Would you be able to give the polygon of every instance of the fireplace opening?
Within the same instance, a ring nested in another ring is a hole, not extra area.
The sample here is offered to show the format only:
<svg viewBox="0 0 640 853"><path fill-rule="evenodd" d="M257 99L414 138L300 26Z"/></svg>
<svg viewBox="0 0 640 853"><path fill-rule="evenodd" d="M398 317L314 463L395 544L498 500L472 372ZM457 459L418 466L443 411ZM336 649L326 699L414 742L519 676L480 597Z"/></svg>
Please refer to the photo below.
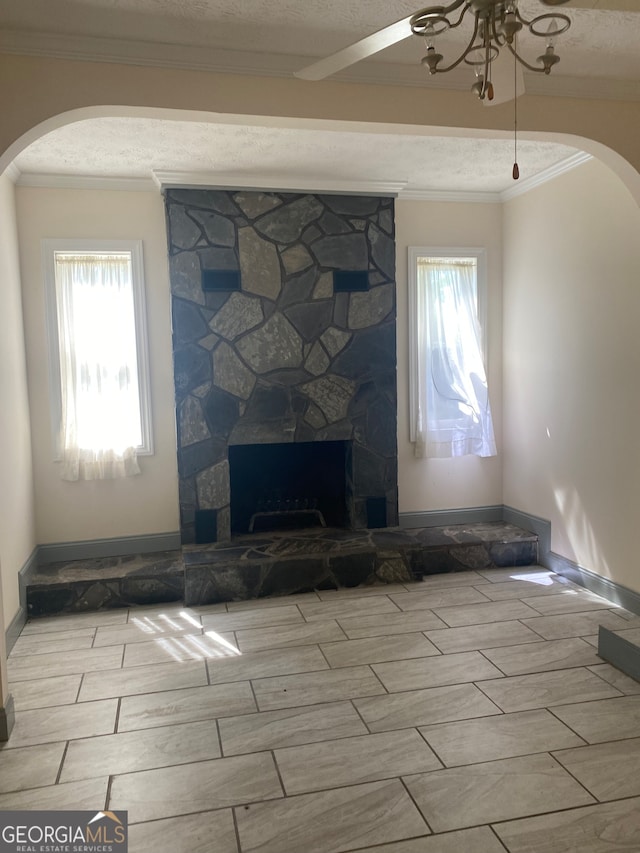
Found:
<svg viewBox="0 0 640 853"><path fill-rule="evenodd" d="M257 533L269 530L297 529L322 526L347 528L351 526L351 483L349 442L344 441L329 441L274 444L234 445L229 447L231 507L231 534Z"/></svg>

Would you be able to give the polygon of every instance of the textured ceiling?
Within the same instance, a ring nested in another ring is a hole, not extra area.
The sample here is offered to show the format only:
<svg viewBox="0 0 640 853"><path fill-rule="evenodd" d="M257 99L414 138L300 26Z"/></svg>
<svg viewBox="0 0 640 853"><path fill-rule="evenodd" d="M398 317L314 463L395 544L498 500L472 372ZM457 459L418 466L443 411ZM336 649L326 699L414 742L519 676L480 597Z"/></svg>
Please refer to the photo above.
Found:
<svg viewBox="0 0 640 853"><path fill-rule="evenodd" d="M8 29L208 47L213 51L236 51L315 58L327 55L414 12L421 4L415 0L18 0L0 0L0 26ZM640 52L637 47L640 30L640 2L637 12L607 12L584 9L569 9L574 26L557 46L563 61L553 74L640 80ZM411 37L408 41L382 52L376 61L412 64L423 51L419 38ZM536 0L520 0L520 9L530 16L550 11ZM533 56L540 54L540 40L529 37ZM628 8L633 10L636 0L629 0ZM527 37L522 36L522 45L526 48ZM584 0L586 5L597 0Z"/></svg>
<svg viewBox="0 0 640 853"><path fill-rule="evenodd" d="M315 180L321 185L331 181L347 184L386 182L402 184L410 190L478 192L501 192L512 185L513 140L450 138L385 133L336 131L317 129L251 126L138 118L97 118L75 123L46 134L17 157L15 164L24 173L134 177L150 177L153 171L210 174L212 183L226 183L230 175L246 186L277 186L284 175L292 186L298 179L302 188ZM545 142L520 141L518 157L522 179L531 177L576 153L574 148Z"/></svg>
<svg viewBox="0 0 640 853"><path fill-rule="evenodd" d="M414 190L499 192L511 186L512 140L455 139L280 127L248 127L226 124L114 118L84 121L46 135L18 157L16 164L23 173L147 177L154 171L199 172L219 177L234 176L248 184L286 175L306 186L313 181L393 182ZM181 64L228 70L288 74L416 11L417 0L0 0L0 49L69 55L118 57L120 49L135 62L137 49L156 65L177 56ZM633 11L607 12L563 7L572 18L572 27L556 46L562 59L550 78L525 74L525 88L535 92L565 79L565 93L575 94L576 79L586 93L605 85L640 98L640 0L570 0L587 5L600 4ZM412 37L343 72L340 79L385 80L419 86L439 85L468 88L471 72L466 69L428 79L418 64L424 48L420 39ZM551 143L521 141L519 159L522 178L533 176L576 152ZM529 58L539 55L542 40L522 37L520 46ZM536 0L520 0L520 9L529 17L549 10ZM447 40L443 38L441 50L446 55Z"/></svg>

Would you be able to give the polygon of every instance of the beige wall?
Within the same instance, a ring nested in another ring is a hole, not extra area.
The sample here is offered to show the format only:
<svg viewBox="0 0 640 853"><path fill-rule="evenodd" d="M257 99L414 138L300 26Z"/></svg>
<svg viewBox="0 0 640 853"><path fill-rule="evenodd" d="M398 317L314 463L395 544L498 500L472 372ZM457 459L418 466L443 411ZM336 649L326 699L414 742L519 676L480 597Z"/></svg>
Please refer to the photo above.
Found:
<svg viewBox="0 0 640 853"><path fill-rule="evenodd" d="M26 332L27 358L32 419L37 541L41 544L173 532L179 529L170 324L170 303L163 199L159 192L137 193L102 191L19 188L16 193ZM152 406L154 455L140 458L141 475L123 480L67 482L60 478L57 464L53 460L49 404L48 362L41 252L42 238L143 239Z"/></svg>
<svg viewBox="0 0 640 853"><path fill-rule="evenodd" d="M396 230L398 301L398 447L400 512L411 512L485 506L502 504L501 411L502 406L501 335L502 261L501 204L417 202L399 200L396 205ZM467 248L485 248L487 260L487 307L488 381L499 456L493 458L463 457L452 459L416 459L409 438L409 377L407 279L407 250L409 246Z"/></svg>
<svg viewBox="0 0 640 853"><path fill-rule="evenodd" d="M504 205L504 367L505 503L552 521L552 550L605 577L640 592L636 528L640 496L640 450L638 446L640 353L640 208L618 179L596 160Z"/></svg>
<svg viewBox="0 0 640 853"><path fill-rule="evenodd" d="M2 333L0 337L0 594L5 625L8 626L19 610L18 572L28 560L36 544L34 526L33 482L22 310L14 196L14 186L6 176L0 176L0 317L2 321Z"/></svg>

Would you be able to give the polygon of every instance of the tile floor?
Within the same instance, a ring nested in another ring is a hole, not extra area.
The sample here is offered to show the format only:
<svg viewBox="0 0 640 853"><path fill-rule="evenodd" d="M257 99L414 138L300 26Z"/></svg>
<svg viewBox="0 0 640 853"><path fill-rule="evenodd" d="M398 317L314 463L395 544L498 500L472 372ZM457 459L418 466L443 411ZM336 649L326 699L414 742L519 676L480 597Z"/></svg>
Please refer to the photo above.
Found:
<svg viewBox="0 0 640 853"><path fill-rule="evenodd" d="M433 576L416 585L362 588L197 608L142 608L34 620L26 626L9 659L9 675L18 715L10 742L0 749L0 808L108 808L129 810L130 853L503 853L609 853L640 849L640 685L600 660L596 652L598 625L639 635L640 618L536 567Z"/></svg>

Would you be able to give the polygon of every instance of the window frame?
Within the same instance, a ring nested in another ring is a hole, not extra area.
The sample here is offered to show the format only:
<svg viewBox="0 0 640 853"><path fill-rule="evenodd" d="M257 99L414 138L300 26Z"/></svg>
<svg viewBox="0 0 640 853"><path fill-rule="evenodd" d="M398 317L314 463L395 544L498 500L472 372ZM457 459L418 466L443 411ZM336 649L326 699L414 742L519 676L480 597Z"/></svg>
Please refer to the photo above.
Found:
<svg viewBox="0 0 640 853"><path fill-rule="evenodd" d="M62 449L60 442L62 415L62 397L56 284L55 275L55 253L129 253L131 257L131 267L138 374L139 401L142 443L135 448L137 456L150 456L154 454L152 420L150 374L143 254L143 240L122 240L55 238L42 239L41 247L45 298L45 307L47 334L48 376L51 422L51 445L53 449L53 461L58 462L62 461Z"/></svg>
<svg viewBox="0 0 640 853"><path fill-rule="evenodd" d="M487 250L480 247L409 246L408 251L408 319L409 370L409 435L411 443L416 441L416 430L418 391L418 313L417 309L418 267L418 259L422 257L449 258L474 258L476 262L476 308L482 341L482 353L486 371L488 374L487 323Z"/></svg>

